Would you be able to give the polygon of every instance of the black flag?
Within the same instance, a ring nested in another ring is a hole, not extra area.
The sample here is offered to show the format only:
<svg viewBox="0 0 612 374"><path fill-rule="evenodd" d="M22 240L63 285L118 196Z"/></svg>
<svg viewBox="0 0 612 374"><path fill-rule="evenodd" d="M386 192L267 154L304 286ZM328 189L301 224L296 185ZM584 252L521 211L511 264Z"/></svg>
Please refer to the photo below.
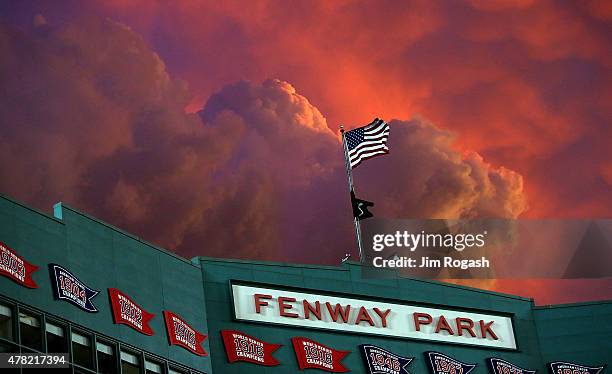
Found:
<svg viewBox="0 0 612 374"><path fill-rule="evenodd" d="M351 201L353 212L354 217L360 220L368 218L373 217L372 213L368 211L368 207L374 206L374 203L356 198L355 194L353 190L351 190Z"/></svg>

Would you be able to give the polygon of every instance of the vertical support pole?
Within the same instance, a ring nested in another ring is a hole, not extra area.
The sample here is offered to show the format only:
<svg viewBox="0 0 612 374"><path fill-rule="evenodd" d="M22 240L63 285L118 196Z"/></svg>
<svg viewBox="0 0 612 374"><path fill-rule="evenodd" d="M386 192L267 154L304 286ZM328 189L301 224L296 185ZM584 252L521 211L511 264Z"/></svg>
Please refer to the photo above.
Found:
<svg viewBox="0 0 612 374"><path fill-rule="evenodd" d="M340 125L340 130L342 137L342 141L345 160L345 164L347 175L348 181L349 193L354 193L354 188L352 174L352 170L348 154L348 147L346 143L345 132L344 127ZM360 222L357 218L353 216L356 238L358 246L359 254L359 258L360 262L363 262L363 252L361 236ZM352 200L351 205L352 207Z"/></svg>

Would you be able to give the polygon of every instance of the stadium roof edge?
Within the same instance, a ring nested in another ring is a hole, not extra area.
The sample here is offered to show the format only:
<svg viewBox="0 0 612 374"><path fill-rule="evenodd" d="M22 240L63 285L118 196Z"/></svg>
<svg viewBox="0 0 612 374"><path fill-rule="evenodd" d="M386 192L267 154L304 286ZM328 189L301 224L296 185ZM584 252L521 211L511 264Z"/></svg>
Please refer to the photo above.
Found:
<svg viewBox="0 0 612 374"><path fill-rule="evenodd" d="M24 203L23 203L4 194L0 193L0 198L8 201L25 209L33 212L37 214L61 224L65 223L60 219L54 216L34 208L29 206Z"/></svg>
<svg viewBox="0 0 612 374"><path fill-rule="evenodd" d="M537 306L533 309L540 310L560 308L582 307L596 305L605 305L612 304L612 300L598 300L594 301L580 302L575 303L553 304Z"/></svg>
<svg viewBox="0 0 612 374"><path fill-rule="evenodd" d="M225 258L218 258L202 256L197 256L191 260L198 260L215 262L236 263L270 266L297 267L303 268L322 269L341 271L348 271L350 266L365 266L357 261L347 261L339 266L308 264L289 263L255 260L249 260ZM533 298L527 298L520 296L471 287L435 280L402 277L398 276L397 279L402 279L408 281L413 281L460 289L469 291L510 298L534 303Z"/></svg>

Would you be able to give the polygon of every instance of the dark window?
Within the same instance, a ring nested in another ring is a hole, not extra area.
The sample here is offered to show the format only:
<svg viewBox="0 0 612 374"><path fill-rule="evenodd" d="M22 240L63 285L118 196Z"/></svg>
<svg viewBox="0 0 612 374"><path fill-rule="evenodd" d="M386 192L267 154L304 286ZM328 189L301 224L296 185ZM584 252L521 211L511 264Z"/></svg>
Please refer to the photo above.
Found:
<svg viewBox="0 0 612 374"><path fill-rule="evenodd" d="M96 343L96 347L98 363L98 373L107 374L113 374L117 373L117 358L115 348L113 344L97 341Z"/></svg>
<svg viewBox="0 0 612 374"><path fill-rule="evenodd" d="M136 354L131 352L121 351L121 362L122 374L140 374L140 357Z"/></svg>
<svg viewBox="0 0 612 374"><path fill-rule="evenodd" d="M74 373L77 374L95 374L95 371L89 370L83 368L75 367L74 369Z"/></svg>
<svg viewBox="0 0 612 374"><path fill-rule="evenodd" d="M72 369L70 368L24 368L22 372L22 374L44 374L48 373L57 374L72 374ZM89 373L87 374L91 374L93 373ZM1 373L4 374L4 372Z"/></svg>
<svg viewBox="0 0 612 374"><path fill-rule="evenodd" d="M145 364L146 374L160 374L165 373L164 367L164 363L154 360L153 360L147 357L145 360Z"/></svg>
<svg viewBox="0 0 612 374"><path fill-rule="evenodd" d="M59 374L72 374L72 370L69 368L56 368L48 369L50 368L45 369L37 368L26 368L22 369L22 374L44 374L48 373ZM4 371L1 373L4 374ZM87 373L90 374L92 373Z"/></svg>
<svg viewBox="0 0 612 374"><path fill-rule="evenodd" d="M10 369L1 369L3 370L2 373L11 374L20 374L20 369L14 368Z"/></svg>
<svg viewBox="0 0 612 374"><path fill-rule="evenodd" d="M13 308L9 306L4 304L0 304L0 337L9 340L14 340L13 327ZM19 353L19 347L17 344L11 343L4 341L0 341L0 353ZM7 374L14 373L16 374L19 373L19 369L2 369L2 373L6 372Z"/></svg>
<svg viewBox="0 0 612 374"><path fill-rule="evenodd" d="M168 373L171 374L185 374L188 372L177 368L173 368L171 367L168 369Z"/></svg>
<svg viewBox="0 0 612 374"><path fill-rule="evenodd" d="M51 322L46 322L46 326L45 328L46 332L47 344L47 352L52 353L64 353L68 352L67 343L66 331L64 327L58 324Z"/></svg>
<svg viewBox="0 0 612 374"><path fill-rule="evenodd" d="M83 333L76 331L72 331L72 350L73 362L78 365L83 367L93 369L93 354L91 342L91 337Z"/></svg>
<svg viewBox="0 0 612 374"><path fill-rule="evenodd" d="M14 340L13 335L13 311L11 307L7 305L0 304L0 337L9 340Z"/></svg>
<svg viewBox="0 0 612 374"><path fill-rule="evenodd" d="M19 348L17 344L7 343L9 342L0 341L0 353L17 353L19 352Z"/></svg>
<svg viewBox="0 0 612 374"><path fill-rule="evenodd" d="M41 329L40 318L32 313L26 312L20 312L19 315L21 342L22 345L26 346L39 351L42 351L42 334Z"/></svg>

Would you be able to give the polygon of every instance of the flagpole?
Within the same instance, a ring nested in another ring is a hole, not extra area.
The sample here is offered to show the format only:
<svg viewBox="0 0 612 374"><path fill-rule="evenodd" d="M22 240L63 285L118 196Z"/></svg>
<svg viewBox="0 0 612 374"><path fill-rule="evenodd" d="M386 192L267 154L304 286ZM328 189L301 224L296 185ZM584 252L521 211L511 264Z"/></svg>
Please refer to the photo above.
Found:
<svg viewBox="0 0 612 374"><path fill-rule="evenodd" d="M346 143L345 132L344 128L341 124L340 130L342 137L343 148L345 160L345 164L347 175L348 181L349 193L354 192L354 188L352 174L352 169L350 165L350 161L348 155L348 148ZM358 218L353 215L356 238L358 246L360 262L363 262L363 253L361 235L360 223Z"/></svg>

